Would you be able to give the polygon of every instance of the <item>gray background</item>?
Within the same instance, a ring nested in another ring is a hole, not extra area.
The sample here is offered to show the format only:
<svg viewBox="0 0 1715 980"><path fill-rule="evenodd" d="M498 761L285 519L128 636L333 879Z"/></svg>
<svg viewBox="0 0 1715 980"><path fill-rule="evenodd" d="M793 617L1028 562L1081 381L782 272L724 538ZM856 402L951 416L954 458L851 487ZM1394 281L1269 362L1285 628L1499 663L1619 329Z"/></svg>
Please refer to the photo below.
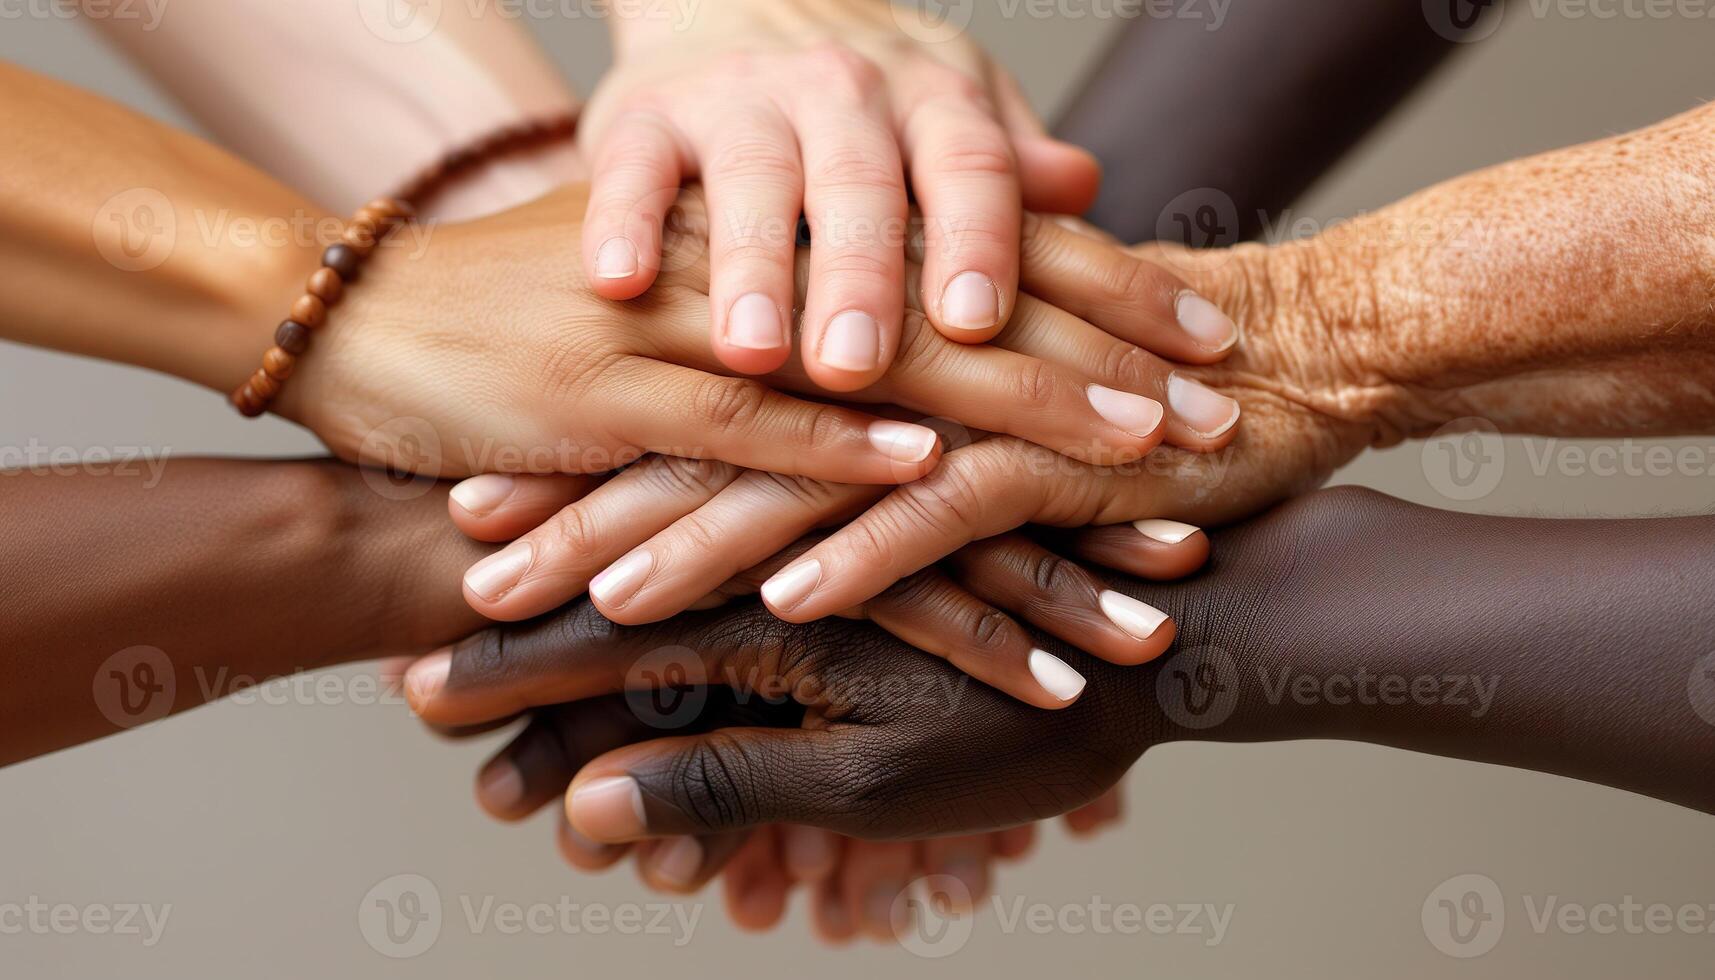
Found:
<svg viewBox="0 0 1715 980"><path fill-rule="evenodd" d="M1230 903L1233 923L1218 946L1192 935L1006 931L992 908L982 912L965 947L938 964L889 947L826 951L807 936L801 904L776 934L746 937L727 925L712 897L687 944L659 935L511 936L468 928L460 902L650 902L627 870L585 878L558 863L546 819L505 827L483 818L468 795L472 773L498 740L450 747L425 736L399 704L221 703L140 731L0 772L0 901L172 904L165 935L153 949L119 936L0 935L0 974L19 977L266 977L696 975L926 976L937 970L999 978L1057 975L1216 977L1707 977L1715 966L1715 935L1539 934L1525 902L1715 903L1712 818L1641 798L1550 777L1334 742L1247 746L1177 745L1151 752L1128 777L1125 825L1090 843L1051 830L1028 862L1002 872L1001 899L1062 908L1104 903ZM1418 187L1490 162L1630 129L1693 106L1715 90L1711 19L1576 16L1584 4L1513 4L1499 33L1474 44L1310 194L1293 215L1320 224L1382 205ZM269 455L315 451L313 439L283 423L243 424L212 394L144 372L9 346L0 355L0 445ZM1368 454L1337 477L1433 505L1496 512L1575 516L1708 510L1715 481L1707 472L1608 477L1577 473L1563 444L1475 444L1489 492L1475 499L1447 479L1447 456L1421 445ZM979 4L973 29L1048 113L1064 98L1115 19L1003 16L1012 6ZM181 118L73 22L30 15L3 21L0 57L84 85L175 122ZM415 960L388 960L365 943L356 912L370 886L400 872L432 880L446 907L438 942ZM1507 921L1499 945L1477 959L1450 959L1431 944L1419 916L1426 896L1450 876L1483 873L1504 891ZM559 19L532 24L585 93L606 61L599 24Z"/></svg>

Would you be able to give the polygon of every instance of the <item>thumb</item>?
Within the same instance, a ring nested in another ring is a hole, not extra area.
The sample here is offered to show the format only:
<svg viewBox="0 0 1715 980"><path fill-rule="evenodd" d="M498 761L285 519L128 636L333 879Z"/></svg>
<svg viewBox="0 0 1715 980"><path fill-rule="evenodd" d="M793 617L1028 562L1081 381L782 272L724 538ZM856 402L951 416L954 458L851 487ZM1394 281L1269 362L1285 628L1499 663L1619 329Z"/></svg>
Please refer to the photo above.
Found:
<svg viewBox="0 0 1715 980"><path fill-rule="evenodd" d="M781 821L847 832L867 821L858 802L873 769L839 763L854 733L824 730L729 728L705 734L662 738L617 749L591 761L580 771L566 792L568 821L581 833L597 841L613 843L670 835L704 835Z"/></svg>

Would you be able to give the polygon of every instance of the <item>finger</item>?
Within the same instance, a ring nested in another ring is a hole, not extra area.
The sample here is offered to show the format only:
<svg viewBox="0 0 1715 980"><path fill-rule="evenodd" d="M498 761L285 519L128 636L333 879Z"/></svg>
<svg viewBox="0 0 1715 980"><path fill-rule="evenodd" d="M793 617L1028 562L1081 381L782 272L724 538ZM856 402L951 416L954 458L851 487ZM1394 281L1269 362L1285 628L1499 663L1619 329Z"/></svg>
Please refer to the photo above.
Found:
<svg viewBox="0 0 1715 980"><path fill-rule="evenodd" d="M1052 635L1105 660L1120 665L1136 665L1159 657L1170 645L1177 632L1171 619L1164 613L1124 593L1110 589L1077 564L1015 533L977 541L952 555L947 562L961 584L974 597L1016 614Z"/></svg>
<svg viewBox="0 0 1715 980"><path fill-rule="evenodd" d="M949 877L958 882L961 887L941 890L953 902L954 912L970 912L988 893L990 885L990 855L988 835L974 835L934 838L922 842L921 849L925 874Z"/></svg>
<svg viewBox="0 0 1715 980"><path fill-rule="evenodd" d="M846 903L843 888L838 877L821 880L813 889L811 905L813 928L818 937L828 945L840 946L850 942L857 935L857 926Z"/></svg>
<svg viewBox="0 0 1715 980"><path fill-rule="evenodd" d="M757 830L728 863L723 876L723 889L729 916L740 929L753 932L764 931L775 927L784 916L789 884L780 853L780 828L765 827Z"/></svg>
<svg viewBox="0 0 1715 980"><path fill-rule="evenodd" d="M745 570L762 563L812 529L847 519L881 497L886 488L831 483L748 470L697 510L687 514L614 563L590 585L592 599L605 616L619 623L636 624L661 620L681 612Z"/></svg>
<svg viewBox="0 0 1715 980"><path fill-rule="evenodd" d="M460 531L473 539L488 542L509 541L538 526L562 508L581 498L602 482L600 478L580 475L532 475L484 474L461 481L449 493L449 515Z"/></svg>
<svg viewBox="0 0 1715 980"><path fill-rule="evenodd" d="M610 433L624 443L667 455L718 459L744 467L844 483L894 484L916 479L936 466L940 452L935 431L921 426L875 418L845 408L803 401L781 394L755 380L710 375L693 369L637 358L613 368L613 382L579 407L595 416L614 420Z"/></svg>
<svg viewBox="0 0 1715 980"><path fill-rule="evenodd" d="M908 903L902 899L911 881L917 846L911 842L853 840L848 841L841 878L842 892L850 917L861 933L874 940L893 941L897 934L894 929L896 917L908 914Z"/></svg>
<svg viewBox="0 0 1715 980"><path fill-rule="evenodd" d="M1094 204L1101 182L1101 167L1095 157L1083 148L1051 138L1012 75L992 63L988 68L989 82L1002 122L1011 138L1018 163L1023 207L1031 211L1061 214L1082 214Z"/></svg>
<svg viewBox="0 0 1715 980"><path fill-rule="evenodd" d="M480 768L476 781L476 795L479 805L494 818L513 822L526 818L551 801L559 799L579 769L594 757L651 733L627 710L623 697L604 697L553 708L532 715L530 723Z"/></svg>
<svg viewBox="0 0 1715 980"><path fill-rule="evenodd" d="M818 828L787 824L780 828L782 860L786 874L792 881L809 884L823 881L834 873L841 858L842 837Z"/></svg>
<svg viewBox="0 0 1715 980"><path fill-rule="evenodd" d="M1112 389L1138 393L1166 406L1165 441L1171 445L1203 452L1219 451L1233 440L1240 414L1239 402L1203 385L1155 355L1048 304L1025 295L996 345L1020 355L1069 368L1083 377Z"/></svg>
<svg viewBox="0 0 1715 980"><path fill-rule="evenodd" d="M868 618L898 638L927 653L944 658L971 677L1034 706L1047 709L1065 708L1075 701L1085 686L1085 677L1054 655L1036 647L1028 633L1006 614L971 594L935 569L926 569L901 581L865 604L862 611Z"/></svg>
<svg viewBox="0 0 1715 980"><path fill-rule="evenodd" d="M593 872L604 870L617 863L632 851L632 844L604 844L590 840L579 833L570 824L562 810L556 823L556 846L564 861L580 871Z"/></svg>
<svg viewBox="0 0 1715 980"><path fill-rule="evenodd" d="M1023 859L1033 849L1036 837L1036 823L1028 823L993 832L990 836L991 851L999 860L1016 861Z"/></svg>
<svg viewBox="0 0 1715 980"><path fill-rule="evenodd" d="M903 109L900 127L902 149L923 221L925 248L921 291L929 321L946 337L962 344L989 341L1006 321L1016 301L1020 229L1022 214L1017 168L1010 141L978 83L955 69L934 65L914 89L918 96Z"/></svg>
<svg viewBox="0 0 1715 980"><path fill-rule="evenodd" d="M1085 806L1067 813L1064 818L1067 826L1075 835L1086 836L1091 835L1102 828L1119 820L1122 808L1120 786L1115 786L1096 800Z"/></svg>
<svg viewBox="0 0 1715 980"><path fill-rule="evenodd" d="M1031 295L1083 319L1113 334L1172 360L1195 364L1215 363L1229 354L1240 338L1236 325L1225 313L1168 269L1039 217L1025 215L1021 250L1022 288Z"/></svg>
<svg viewBox="0 0 1715 980"><path fill-rule="evenodd" d="M780 368L789 355L791 315L794 308L794 269L798 220L804 196L804 179L796 136L787 120L769 104L763 108L739 110L699 145L709 221L711 337L715 354L724 365L745 374L763 374Z"/></svg>
<svg viewBox="0 0 1715 980"><path fill-rule="evenodd" d="M881 74L873 64L851 52L829 45L807 55L806 66L819 88L794 102L792 114L802 145L805 173L805 215L811 231L810 281L803 316L803 364L811 380L828 391L851 391L869 386L884 373L897 351L905 293L904 237L906 232L907 198L901 155L884 105Z"/></svg>
<svg viewBox="0 0 1715 980"><path fill-rule="evenodd" d="M585 273L594 292L608 299L623 300L638 296L651 286L660 267L664 223L687 168L688 156L676 127L662 115L647 110L623 113L595 150L595 163L582 237Z"/></svg>
<svg viewBox="0 0 1715 980"><path fill-rule="evenodd" d="M1071 553L1108 568L1159 581L1169 581L1194 573L1206 564L1210 551L1209 539L1202 530L1192 525L1161 519L1146 519L1129 523L1073 530L1056 536Z"/></svg>
<svg viewBox="0 0 1715 980"><path fill-rule="evenodd" d="M682 835L641 842L637 849L639 874L645 884L654 889L672 894L688 895L698 891L723 870L751 836L751 830L742 830L705 835Z"/></svg>
<svg viewBox="0 0 1715 980"><path fill-rule="evenodd" d="M654 455L636 464L586 496L564 508L507 547L470 567L463 579L463 592L473 609L493 620L508 621L527 619L557 607L583 593L595 575L627 551L705 503L740 475L738 469L725 463Z"/></svg>

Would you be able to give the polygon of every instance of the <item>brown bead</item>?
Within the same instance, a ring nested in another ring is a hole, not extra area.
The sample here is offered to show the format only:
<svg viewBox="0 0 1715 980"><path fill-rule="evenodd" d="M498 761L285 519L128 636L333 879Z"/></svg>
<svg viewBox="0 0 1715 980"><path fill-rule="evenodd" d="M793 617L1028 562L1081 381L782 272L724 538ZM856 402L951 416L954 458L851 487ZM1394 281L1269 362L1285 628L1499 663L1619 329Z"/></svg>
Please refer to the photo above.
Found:
<svg viewBox="0 0 1715 980"><path fill-rule="evenodd" d="M266 401L254 391L247 381L235 394L233 399L235 405L242 414L248 417L255 417L263 413L266 407Z"/></svg>
<svg viewBox="0 0 1715 980"><path fill-rule="evenodd" d="M276 346L287 353L294 355L302 354L308 349L311 335L309 329L302 324L291 320L285 320L279 326L274 338Z"/></svg>
<svg viewBox="0 0 1715 980"><path fill-rule="evenodd" d="M321 299L325 305L330 307L338 302L343 293L343 282L338 273L331 269L323 267L312 273L307 283L307 292Z"/></svg>
<svg viewBox="0 0 1715 980"><path fill-rule="evenodd" d="M272 347L264 354L263 363L263 370L270 377L277 381L283 382L290 378L295 368L296 356L278 347Z"/></svg>
<svg viewBox="0 0 1715 980"><path fill-rule="evenodd" d="M281 388L280 382L269 376L264 370L258 369L246 385L266 402L278 395Z"/></svg>
<svg viewBox="0 0 1715 980"><path fill-rule="evenodd" d="M346 227L340 241L355 250L361 255L367 256L379 241L381 233L373 220L354 220Z"/></svg>
<svg viewBox="0 0 1715 980"><path fill-rule="evenodd" d="M322 259L323 265L337 273L343 282L348 284L357 279L361 266L362 256L352 247L346 244L335 244L325 250Z"/></svg>
<svg viewBox="0 0 1715 980"><path fill-rule="evenodd" d="M312 329L320 328L325 322L327 310L326 306L320 298L310 294L303 294L295 301L291 309L290 318Z"/></svg>

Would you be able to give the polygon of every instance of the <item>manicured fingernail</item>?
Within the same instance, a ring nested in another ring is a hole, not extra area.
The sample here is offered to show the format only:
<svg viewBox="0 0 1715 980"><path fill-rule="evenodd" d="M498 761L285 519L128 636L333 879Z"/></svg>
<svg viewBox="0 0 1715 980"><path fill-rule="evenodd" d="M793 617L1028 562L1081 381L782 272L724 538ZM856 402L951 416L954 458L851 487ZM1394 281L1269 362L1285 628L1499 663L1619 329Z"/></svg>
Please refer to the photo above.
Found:
<svg viewBox="0 0 1715 980"><path fill-rule="evenodd" d="M871 316L860 311L846 311L835 316L827 323L818 357L824 364L834 368L852 371L870 371L878 365L880 357L880 333L878 324Z"/></svg>
<svg viewBox="0 0 1715 980"><path fill-rule="evenodd" d="M884 420L873 423L869 426L868 437L874 448L896 462L909 463L920 462L928 457L938 443L937 433L927 427Z"/></svg>
<svg viewBox="0 0 1715 980"><path fill-rule="evenodd" d="M568 814L575 827L591 839L601 841L622 841L642 836L646 831L646 821L640 788L635 780L628 776L597 778L574 789L569 799Z"/></svg>
<svg viewBox="0 0 1715 980"><path fill-rule="evenodd" d="M656 853L653 864L654 874L667 884L682 889L690 887L701 868L704 860L704 847L695 837L681 836L669 840Z"/></svg>
<svg viewBox="0 0 1715 980"><path fill-rule="evenodd" d="M506 811L517 805L524 795L525 788L522 774L516 766L506 759L497 759L484 769L480 777L478 791L485 805L492 809Z"/></svg>
<svg viewBox="0 0 1715 980"><path fill-rule="evenodd" d="M1226 432L1239 420L1240 407L1237 401L1195 381L1175 373L1169 377L1168 394L1169 402L1179 419L1198 434L1208 438L1218 437Z"/></svg>
<svg viewBox="0 0 1715 980"><path fill-rule="evenodd" d="M1086 683L1086 679L1062 660L1041 649L1032 649L1028 659L1028 668L1039 684L1052 695L1063 702L1069 702L1080 694Z"/></svg>
<svg viewBox="0 0 1715 980"><path fill-rule="evenodd" d="M1164 613L1132 597L1110 590L1099 594L1099 605L1103 613L1113 624L1126 633L1139 640L1148 639L1169 617Z"/></svg>
<svg viewBox="0 0 1715 980"><path fill-rule="evenodd" d="M1087 396L1091 405L1100 416L1113 425L1136 436L1148 436L1157 428L1164 414L1161 404L1155 400L1139 395L1092 384L1087 387Z"/></svg>
<svg viewBox="0 0 1715 980"><path fill-rule="evenodd" d="M1234 322L1210 301L1194 292L1187 290L1178 294L1175 306L1176 317L1182 328L1202 345L1217 352L1226 350L1237 342L1239 334Z"/></svg>
<svg viewBox="0 0 1715 980"><path fill-rule="evenodd" d="M1196 526L1164 519L1146 519L1133 522L1134 528L1141 534L1155 541L1167 544L1178 544L1199 530Z"/></svg>
<svg viewBox="0 0 1715 980"><path fill-rule="evenodd" d="M432 701L444 687L449 676L452 655L450 650L440 650L425 656L407 670L404 681L408 702L414 711L420 712L422 708Z"/></svg>
<svg viewBox="0 0 1715 980"><path fill-rule="evenodd" d="M638 272L638 255L635 247L628 239L621 237L607 239L599 248L596 256L595 271L598 278L609 279L628 278Z"/></svg>
<svg viewBox="0 0 1715 980"><path fill-rule="evenodd" d="M992 281L980 273L969 271L955 276L944 289L941 309L942 319L948 325L959 329L978 330L988 329L999 323L999 293Z"/></svg>
<svg viewBox="0 0 1715 980"><path fill-rule="evenodd" d="M734 302L729 311L726 340L731 346L755 350L777 349L786 345L787 337L781 312L774 302L760 293L748 293Z"/></svg>
<svg viewBox="0 0 1715 980"><path fill-rule="evenodd" d="M480 561L466 572L463 582L470 591L487 602L496 602L512 590L528 570L533 560L533 549L528 541L519 541Z"/></svg>
<svg viewBox="0 0 1715 980"><path fill-rule="evenodd" d="M588 591L598 601L612 607L620 607L632 598L647 578L653 564L652 554L646 550L637 550L623 557L593 578L589 584Z"/></svg>
<svg viewBox="0 0 1715 980"><path fill-rule="evenodd" d="M818 560L812 559L792 566L777 573L761 586L761 594L769 605L781 611L789 611L802 603L813 591L820 580L822 570Z"/></svg>
<svg viewBox="0 0 1715 980"><path fill-rule="evenodd" d="M501 474L484 474L464 480L453 487L449 494L452 500L468 513L476 517L484 517L491 513L513 493L516 483L513 477Z"/></svg>
<svg viewBox="0 0 1715 980"><path fill-rule="evenodd" d="M822 829L789 824L783 830L783 844L782 849L787 870L800 880L819 879L833 870L838 857L831 835Z"/></svg>

